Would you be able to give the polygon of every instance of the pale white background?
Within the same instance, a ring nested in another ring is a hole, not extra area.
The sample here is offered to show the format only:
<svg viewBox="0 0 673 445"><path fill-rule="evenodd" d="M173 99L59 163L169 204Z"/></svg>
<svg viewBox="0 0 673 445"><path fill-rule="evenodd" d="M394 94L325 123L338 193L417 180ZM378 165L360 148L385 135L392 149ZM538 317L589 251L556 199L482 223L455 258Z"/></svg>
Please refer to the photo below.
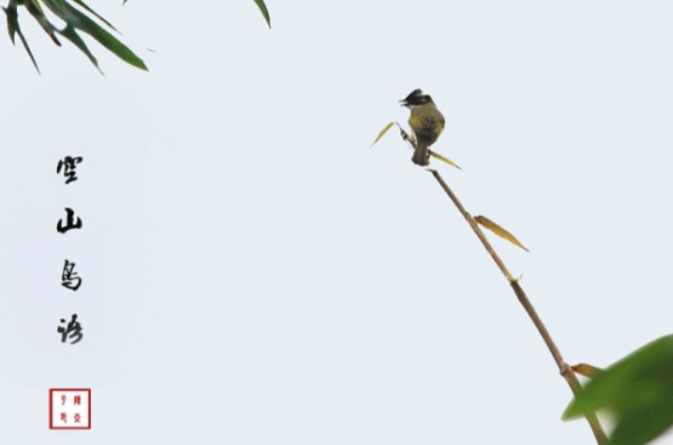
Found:
<svg viewBox="0 0 673 445"><path fill-rule="evenodd" d="M24 51L0 37L0 141L2 228L0 422L3 440L14 443L134 443L167 441L240 444L595 443L584 421L564 423L559 418L571 395L543 344L499 272L430 175L410 162L411 153L393 131L369 150L376 133L390 120L406 121L407 112L396 103L416 87L431 93L447 118L447 129L434 148L463 166L462 172L435 163L471 212L486 215L510 229L531 249L530 255L498 239L494 244L535 304L568 361L605 366L646 343L671 332L671 225L673 83L671 5L667 2L572 1L545 5L531 1L434 2L417 1L268 2L274 28L269 32L252 1L199 3L92 1L88 4L114 23L149 66L150 74L134 70L91 43L106 75L102 77L71 44L56 48L24 11L20 18L43 73L38 77ZM82 320L89 335L78 345L63 348L42 302L59 297L58 277L40 273L74 246L83 249L82 273L95 278L83 296L92 318ZM48 432L48 386L92 385L93 429L89 432ZM93 127L80 141L86 153L77 192L61 185L54 171L58 157L44 143L80 140L60 128ZM59 241L54 216L67 189L100 224L72 244ZM142 214L140 226L127 223L131 214ZM129 273L110 287L116 273ZM42 239L29 231L46 229ZM31 217L26 227L15 219Z"/></svg>

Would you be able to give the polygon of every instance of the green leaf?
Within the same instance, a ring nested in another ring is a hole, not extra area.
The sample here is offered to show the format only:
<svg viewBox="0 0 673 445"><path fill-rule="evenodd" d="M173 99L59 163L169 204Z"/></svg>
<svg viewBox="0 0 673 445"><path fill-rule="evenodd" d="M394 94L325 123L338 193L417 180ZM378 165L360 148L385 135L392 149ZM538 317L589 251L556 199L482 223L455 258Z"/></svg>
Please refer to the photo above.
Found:
<svg viewBox="0 0 673 445"><path fill-rule="evenodd" d="M11 42L15 45L15 36L17 32L20 32L20 28L18 22L18 13L15 0L11 0L7 7L2 8L5 13L7 17L8 30Z"/></svg>
<svg viewBox="0 0 673 445"><path fill-rule="evenodd" d="M58 40L55 35L56 29L47 18L39 3L34 0L30 0L26 3L26 7L30 14L33 16L43 29L58 46L62 46Z"/></svg>
<svg viewBox="0 0 673 445"><path fill-rule="evenodd" d="M40 74L40 70L25 38L20 28L18 21L18 12L16 6L16 0L11 0L7 8L2 8L7 16L8 24L8 29L11 41L15 45L15 35L18 34L21 40L23 45L27 52L39 75Z"/></svg>
<svg viewBox="0 0 673 445"><path fill-rule="evenodd" d="M73 26L69 25L62 30L58 32L65 37L78 47L89 59L98 70L102 73L99 67L97 60L90 51L86 45Z"/></svg>
<svg viewBox="0 0 673 445"><path fill-rule="evenodd" d="M565 421L604 409L615 418L615 428L610 439L611 445L643 445L657 437L673 424L673 334L654 341L639 349L595 376L570 404L562 416Z"/></svg>
<svg viewBox="0 0 673 445"><path fill-rule="evenodd" d="M254 0L257 5L262 13L269 27L270 28L271 28L269 12L263 0Z"/></svg>
<svg viewBox="0 0 673 445"><path fill-rule="evenodd" d="M69 25L90 35L105 47L121 59L134 66L144 70L148 70L143 61L138 57L127 47L91 19L76 9L71 6L64 0L43 0L46 6L56 15L63 20ZM90 59L89 53L85 52ZM83 47L77 46L81 49Z"/></svg>
<svg viewBox="0 0 673 445"><path fill-rule="evenodd" d="M115 31L119 32L113 25L101 16L98 14L82 1L80 0L73 0L76 4L80 5L80 6L100 20L102 22Z"/></svg>

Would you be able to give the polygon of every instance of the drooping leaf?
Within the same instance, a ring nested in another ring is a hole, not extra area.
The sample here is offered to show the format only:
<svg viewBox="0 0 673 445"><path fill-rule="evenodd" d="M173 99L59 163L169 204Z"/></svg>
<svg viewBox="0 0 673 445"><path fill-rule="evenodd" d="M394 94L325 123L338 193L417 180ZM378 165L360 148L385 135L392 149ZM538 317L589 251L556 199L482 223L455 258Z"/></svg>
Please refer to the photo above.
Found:
<svg viewBox="0 0 673 445"><path fill-rule="evenodd" d="M83 40L76 31L75 27L68 25L62 30L58 32L65 37L78 47L89 59L98 70L102 73L99 67L97 60L90 51L87 46Z"/></svg>
<svg viewBox="0 0 673 445"><path fill-rule="evenodd" d="M257 5L262 13L269 27L270 28L271 28L269 12L263 0L254 0Z"/></svg>
<svg viewBox="0 0 673 445"><path fill-rule="evenodd" d="M91 14L93 15L110 28L114 30L115 31L119 32L113 25L97 13L82 1L80 0L73 0L75 3L79 5Z"/></svg>
<svg viewBox="0 0 673 445"><path fill-rule="evenodd" d="M462 170L459 166L449 159L433 151L429 150L429 154L434 157L456 168L460 170Z"/></svg>
<svg viewBox="0 0 673 445"><path fill-rule="evenodd" d="M380 131L380 132L370 147L376 144L386 133L394 124L395 126L395 122L391 122L385 126L383 130Z"/></svg>
<svg viewBox="0 0 673 445"><path fill-rule="evenodd" d="M39 75L40 71L39 68L27 42L20 28L18 21L18 17L17 4L16 0L10 0L8 7L3 9L7 16L8 24L8 29L11 41L15 45L15 35L18 34L35 68Z"/></svg>
<svg viewBox="0 0 673 445"><path fill-rule="evenodd" d="M70 5L64 0L42 0L47 7L56 15L72 27L80 30L90 35L105 47L121 59L134 66L144 70L148 70L143 61L128 48L117 39L90 18L75 8ZM91 59L90 52L84 52ZM68 31L72 37L72 32ZM78 46L82 51L82 46Z"/></svg>
<svg viewBox="0 0 673 445"><path fill-rule="evenodd" d="M127 47L83 12L76 8L67 0L9 0L9 7L3 8L8 18L8 29L11 41L15 44L15 35L19 34L23 44L38 72L39 70L36 61L18 24L18 18L17 6L24 6L43 29L59 47L60 43L56 36L57 33L62 35L75 44L98 69L98 62L77 32L80 31L88 34L110 51L124 61L140 69L147 70L146 66L142 60ZM72 0L72 2L113 30L118 32L111 23L102 17L86 4L84 0ZM67 24L61 31L49 21L42 9L41 2L45 5L57 16Z"/></svg>
<svg viewBox="0 0 673 445"><path fill-rule="evenodd" d="M18 21L18 13L16 5L16 0L11 0L7 7L2 8L6 15L7 19L8 31L11 41L15 46L15 36L17 32L20 32L20 29Z"/></svg>
<svg viewBox="0 0 673 445"><path fill-rule="evenodd" d="M606 369L594 377L569 405L563 415L563 420L570 420L603 409L614 417L615 427L610 439L610 445L644 445L660 435L673 425L673 334L649 343Z"/></svg>
<svg viewBox="0 0 673 445"><path fill-rule="evenodd" d="M517 238L515 237L508 231L484 216L477 216L473 219L480 225L489 230L500 237L505 239L509 241L513 244L528 252L529 250L519 242Z"/></svg>
<svg viewBox="0 0 673 445"><path fill-rule="evenodd" d="M39 3L34 0L29 0L25 5L30 14L35 18L38 23L49 36L56 45L61 46L60 42L58 40L54 34L58 31L55 27L47 18Z"/></svg>

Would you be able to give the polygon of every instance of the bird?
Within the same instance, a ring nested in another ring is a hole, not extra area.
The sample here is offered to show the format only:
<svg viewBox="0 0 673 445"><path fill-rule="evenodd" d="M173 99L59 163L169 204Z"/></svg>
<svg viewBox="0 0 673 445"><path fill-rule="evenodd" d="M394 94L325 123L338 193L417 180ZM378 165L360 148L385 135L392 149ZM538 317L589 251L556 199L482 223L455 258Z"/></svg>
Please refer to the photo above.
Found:
<svg viewBox="0 0 673 445"><path fill-rule="evenodd" d="M404 99L399 101L401 105L410 109L411 113L408 122L415 138L416 142L416 148L412 157L412 162L423 167L429 165L429 154L428 147L435 143L445 127L445 120L443 116L436 106L431 96L423 93L421 89L415 89Z"/></svg>

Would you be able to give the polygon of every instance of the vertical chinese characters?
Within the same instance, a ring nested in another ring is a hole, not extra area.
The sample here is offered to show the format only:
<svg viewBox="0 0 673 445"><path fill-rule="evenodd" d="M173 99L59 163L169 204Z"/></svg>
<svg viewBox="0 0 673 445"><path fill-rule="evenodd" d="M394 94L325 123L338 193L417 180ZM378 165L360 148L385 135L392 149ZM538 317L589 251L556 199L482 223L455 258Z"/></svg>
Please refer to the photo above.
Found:
<svg viewBox="0 0 673 445"><path fill-rule="evenodd" d="M77 320L77 314L72 314L70 321L66 325L66 319L60 319L61 325L57 326L57 331L61 336L61 342L64 343L69 339L71 345L78 343L83 337L81 324ZM76 168L83 161L83 157L75 157L67 156L58 162L56 173L58 174L62 173L66 177L65 184L66 185L78 180ZM75 263L66 259L61 276L61 282L62 286L73 291L77 291L80 287L82 283L82 279L75 270ZM65 209L66 215L65 220L62 218L58 220L56 227L58 233L65 234L70 230L77 229L81 229L83 224L80 217L76 217L73 209L66 207ZM67 418L62 418L61 421L66 422Z"/></svg>

